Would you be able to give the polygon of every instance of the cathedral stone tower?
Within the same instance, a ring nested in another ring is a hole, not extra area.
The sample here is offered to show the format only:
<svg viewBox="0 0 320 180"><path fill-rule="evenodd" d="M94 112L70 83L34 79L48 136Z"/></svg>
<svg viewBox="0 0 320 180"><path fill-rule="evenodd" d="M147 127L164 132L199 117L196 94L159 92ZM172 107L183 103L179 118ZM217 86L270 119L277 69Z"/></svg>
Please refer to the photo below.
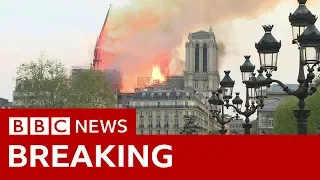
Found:
<svg viewBox="0 0 320 180"><path fill-rule="evenodd" d="M186 52L185 69L184 74L185 88L192 88L198 92L203 93L205 97L211 97L211 92L219 87L219 81L220 81L218 69L218 49L216 40L213 31L211 26L208 32L202 30L194 33L190 33L188 37L188 41L186 43Z"/></svg>

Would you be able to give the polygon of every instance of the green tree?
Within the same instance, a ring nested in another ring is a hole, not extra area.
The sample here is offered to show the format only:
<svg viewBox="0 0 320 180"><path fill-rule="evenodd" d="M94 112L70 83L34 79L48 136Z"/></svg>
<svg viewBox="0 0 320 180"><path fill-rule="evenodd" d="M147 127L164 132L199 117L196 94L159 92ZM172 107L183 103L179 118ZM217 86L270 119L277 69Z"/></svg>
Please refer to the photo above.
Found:
<svg viewBox="0 0 320 180"><path fill-rule="evenodd" d="M72 107L90 108L91 107L113 107L116 103L116 96L112 91L106 80L104 73L100 71L96 71L92 69L88 69L81 72L76 73L71 76L70 81L70 87L69 106Z"/></svg>
<svg viewBox="0 0 320 180"><path fill-rule="evenodd" d="M23 107L34 108L81 108L104 107L111 107L115 105L116 100L115 95L107 83L104 73L99 71L95 71L91 69L76 73L69 78L65 66L58 60L53 60L47 59L42 54L36 61L32 61L29 63L24 63L18 67L17 76L17 85L14 91L14 101Z"/></svg>
<svg viewBox="0 0 320 180"><path fill-rule="evenodd" d="M220 136L220 133L218 129L212 129L211 131L210 129L209 135L211 134L215 134L218 135L219 134Z"/></svg>
<svg viewBox="0 0 320 180"><path fill-rule="evenodd" d="M294 97L293 97L286 99L284 102L280 103L276 110L275 117L274 125L274 129L273 130L275 134L296 134L297 132L297 122L292 110L297 109L298 109L298 99ZM319 115L320 117L320 110L319 112L320 104L320 92L319 88L318 91L314 94L306 99L306 109L312 110L308 119L308 134L315 134L318 132L317 128L320 122Z"/></svg>
<svg viewBox="0 0 320 180"><path fill-rule="evenodd" d="M66 100L68 84L67 73L66 69L62 63L58 60L53 60L47 59L42 54L36 61L32 61L28 63L24 63L19 66L17 72L17 85L14 91L14 101L20 105L24 107L41 108L39 107L48 108L53 108L64 107Z"/></svg>

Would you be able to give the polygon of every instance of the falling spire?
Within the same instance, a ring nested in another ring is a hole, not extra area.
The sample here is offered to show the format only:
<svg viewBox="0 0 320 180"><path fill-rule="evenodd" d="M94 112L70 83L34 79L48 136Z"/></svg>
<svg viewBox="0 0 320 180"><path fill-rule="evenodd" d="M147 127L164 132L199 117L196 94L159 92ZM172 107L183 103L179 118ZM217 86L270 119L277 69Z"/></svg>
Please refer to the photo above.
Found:
<svg viewBox="0 0 320 180"><path fill-rule="evenodd" d="M110 4L105 20L100 33L97 39L97 40L94 52L93 67L93 69L98 70L102 67L100 67L102 60L101 54L103 53L101 49L102 44L105 40L107 36L107 28L106 26L109 15L111 8L111 4Z"/></svg>

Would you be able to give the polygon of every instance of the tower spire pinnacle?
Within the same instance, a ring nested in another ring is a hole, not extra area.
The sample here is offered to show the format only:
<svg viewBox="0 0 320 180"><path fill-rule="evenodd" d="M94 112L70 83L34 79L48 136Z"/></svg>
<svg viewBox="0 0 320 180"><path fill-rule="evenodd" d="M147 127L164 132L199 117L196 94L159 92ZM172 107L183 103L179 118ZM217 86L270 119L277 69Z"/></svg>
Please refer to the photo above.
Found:
<svg viewBox="0 0 320 180"><path fill-rule="evenodd" d="M210 25L210 27L209 32L212 33L213 33L212 25Z"/></svg>
<svg viewBox="0 0 320 180"><path fill-rule="evenodd" d="M102 30L104 29L109 15L111 8L111 4L110 4L106 17L103 25Z"/></svg>

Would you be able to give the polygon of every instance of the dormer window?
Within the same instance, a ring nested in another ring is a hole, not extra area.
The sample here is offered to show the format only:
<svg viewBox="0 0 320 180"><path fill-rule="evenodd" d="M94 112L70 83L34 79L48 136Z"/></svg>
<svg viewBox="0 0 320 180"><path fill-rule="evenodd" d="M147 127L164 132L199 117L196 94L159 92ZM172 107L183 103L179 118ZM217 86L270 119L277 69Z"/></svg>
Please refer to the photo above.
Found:
<svg viewBox="0 0 320 180"><path fill-rule="evenodd" d="M160 99L162 95L162 93L158 93L158 98Z"/></svg>
<svg viewBox="0 0 320 180"><path fill-rule="evenodd" d="M176 96L177 99L180 98L180 93L177 93Z"/></svg>
<svg viewBox="0 0 320 180"><path fill-rule="evenodd" d="M171 93L166 93L167 100L169 98L170 94Z"/></svg>

